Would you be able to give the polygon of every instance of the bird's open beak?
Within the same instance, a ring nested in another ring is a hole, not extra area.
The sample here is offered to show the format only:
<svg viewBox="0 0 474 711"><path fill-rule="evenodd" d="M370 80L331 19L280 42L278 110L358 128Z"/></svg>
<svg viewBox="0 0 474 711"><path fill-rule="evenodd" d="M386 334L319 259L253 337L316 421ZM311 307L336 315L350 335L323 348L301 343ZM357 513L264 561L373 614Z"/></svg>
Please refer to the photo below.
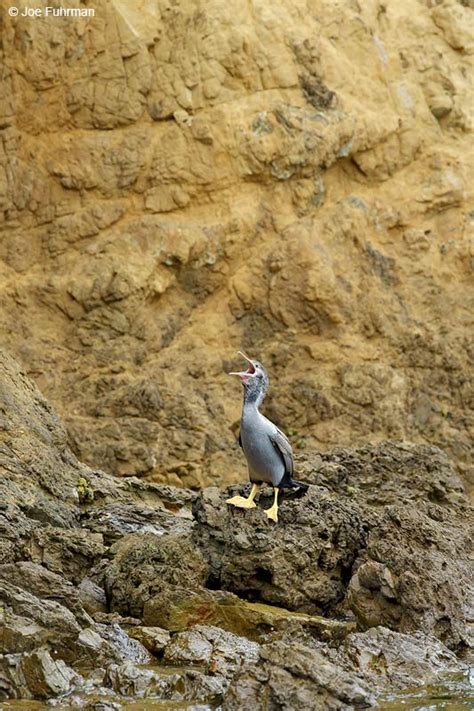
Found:
<svg viewBox="0 0 474 711"><path fill-rule="evenodd" d="M229 373L229 375L237 375L245 383L249 378L255 374L255 368L251 359L242 352L238 352L249 364L249 365L246 371L234 372Z"/></svg>

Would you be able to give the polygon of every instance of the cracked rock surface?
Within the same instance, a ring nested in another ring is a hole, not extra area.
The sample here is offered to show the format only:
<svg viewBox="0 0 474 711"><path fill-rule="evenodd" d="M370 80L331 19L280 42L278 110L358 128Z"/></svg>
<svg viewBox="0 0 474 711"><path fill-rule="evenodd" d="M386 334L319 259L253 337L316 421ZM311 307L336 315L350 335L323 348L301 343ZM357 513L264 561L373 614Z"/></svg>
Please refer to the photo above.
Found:
<svg viewBox="0 0 474 711"><path fill-rule="evenodd" d="M472 2L465 0L331 0L230 3L222 0L102 0L94 18L12 18L2 12L0 59L0 326L3 343L32 376L61 415L79 460L120 476L136 476L193 489L242 481L246 471L237 451L235 432L241 408L238 385L226 376L239 346L268 366L273 383L266 409L301 449L324 451L393 439L436 444L449 454L459 471L473 486L472 287L473 164L472 155ZM59 506L48 514L54 526L64 513Z"/></svg>

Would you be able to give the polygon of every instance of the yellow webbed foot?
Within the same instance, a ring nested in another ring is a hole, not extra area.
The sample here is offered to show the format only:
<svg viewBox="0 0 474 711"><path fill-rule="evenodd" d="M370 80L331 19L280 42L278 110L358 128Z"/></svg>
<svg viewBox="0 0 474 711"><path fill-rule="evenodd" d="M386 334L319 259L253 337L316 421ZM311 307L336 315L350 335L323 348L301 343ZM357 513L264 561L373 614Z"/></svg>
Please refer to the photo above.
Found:
<svg viewBox="0 0 474 711"><path fill-rule="evenodd" d="M226 500L226 503L240 508L247 509L254 508L256 505L254 501L250 499L246 499L241 496L235 496Z"/></svg>
<svg viewBox="0 0 474 711"><path fill-rule="evenodd" d="M278 522L278 498L279 488L274 486L274 500L273 504L269 509L265 510L267 517L272 520L276 523Z"/></svg>
<svg viewBox="0 0 474 711"><path fill-rule="evenodd" d="M276 523L278 522L278 508L274 506L272 506L272 507L266 510L265 511L266 514L268 518L272 520Z"/></svg>

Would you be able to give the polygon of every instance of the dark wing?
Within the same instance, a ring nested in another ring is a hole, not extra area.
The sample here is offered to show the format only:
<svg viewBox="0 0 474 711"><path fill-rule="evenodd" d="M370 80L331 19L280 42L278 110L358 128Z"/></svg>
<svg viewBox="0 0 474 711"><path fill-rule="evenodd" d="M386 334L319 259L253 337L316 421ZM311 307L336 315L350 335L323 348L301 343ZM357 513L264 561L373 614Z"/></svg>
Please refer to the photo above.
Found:
<svg viewBox="0 0 474 711"><path fill-rule="evenodd" d="M273 445L279 452L285 464L285 475L291 479L294 472L292 447L287 437L281 430L277 429L270 437Z"/></svg>
<svg viewBox="0 0 474 711"><path fill-rule="evenodd" d="M242 441L241 436L240 430L239 433L238 442L241 448L243 449Z"/></svg>

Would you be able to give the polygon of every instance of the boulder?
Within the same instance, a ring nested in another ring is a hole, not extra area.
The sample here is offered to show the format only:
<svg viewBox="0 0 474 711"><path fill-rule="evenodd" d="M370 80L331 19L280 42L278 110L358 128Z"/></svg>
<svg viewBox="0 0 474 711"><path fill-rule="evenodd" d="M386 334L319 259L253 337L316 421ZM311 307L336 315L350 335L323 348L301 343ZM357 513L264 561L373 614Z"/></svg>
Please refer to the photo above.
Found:
<svg viewBox="0 0 474 711"><path fill-rule="evenodd" d="M46 649L39 648L34 651L21 654L14 654L0 655L0 699L16 698L37 699L48 699L52 697L63 696L71 691L75 683L79 682L81 677L65 664L64 660L54 660L51 655Z"/></svg>
<svg viewBox="0 0 474 711"><path fill-rule="evenodd" d="M159 535L151 533L138 534L134 533L125 536L111 547L109 554L111 560L107 564L103 572L106 592L112 610L125 615L140 617L145 603L157 593L173 586L185 586L190 589L201 586L205 582L207 575L207 567L204 557L188 533L174 533Z"/></svg>
<svg viewBox="0 0 474 711"><path fill-rule="evenodd" d="M257 663L260 645L245 638L209 625L195 625L192 629L175 634L167 646L164 655L164 662L173 665L184 665L188 664L203 665L212 674L223 676L228 680L232 678L244 663Z"/></svg>
<svg viewBox="0 0 474 711"><path fill-rule="evenodd" d="M318 650L298 643L292 644L281 641L264 645L260 651L258 663L245 665L232 681L223 703L224 711L248 711L262 708L262 698L269 708L277 708L286 711L301 711L311 709L318 711L325 711L332 709L339 711L372 705L376 698L371 686L352 672L341 672L340 667L330 661Z"/></svg>
<svg viewBox="0 0 474 711"><path fill-rule="evenodd" d="M472 509L468 507L449 508L421 501L415 506L386 506L371 528L366 548L360 554L355 564L348 591L348 603L362 626L383 625L402 632L423 632L435 636L452 648L474 644L473 630L474 610L474 580L471 555L474 518Z"/></svg>
<svg viewBox="0 0 474 711"><path fill-rule="evenodd" d="M451 673L462 673L466 667L449 649L433 636L418 632L411 634L398 633L383 627L375 627L363 633L353 633L347 636L343 643L337 650L327 649L328 656L343 668L358 674L375 689L381 691L385 688L402 689L440 681L444 675Z"/></svg>
<svg viewBox="0 0 474 711"><path fill-rule="evenodd" d="M245 511L229 507L225 502L226 494L215 488L205 489L193 507L197 524L194 533L194 540L207 558L212 586L291 609L312 613L328 612L344 598L347 580L359 551L365 545L367 534L361 509L356 502L343 500L320 487L311 486L303 498L283 498L280 507L278 525L272 525L262 510L262 500L257 508Z"/></svg>

